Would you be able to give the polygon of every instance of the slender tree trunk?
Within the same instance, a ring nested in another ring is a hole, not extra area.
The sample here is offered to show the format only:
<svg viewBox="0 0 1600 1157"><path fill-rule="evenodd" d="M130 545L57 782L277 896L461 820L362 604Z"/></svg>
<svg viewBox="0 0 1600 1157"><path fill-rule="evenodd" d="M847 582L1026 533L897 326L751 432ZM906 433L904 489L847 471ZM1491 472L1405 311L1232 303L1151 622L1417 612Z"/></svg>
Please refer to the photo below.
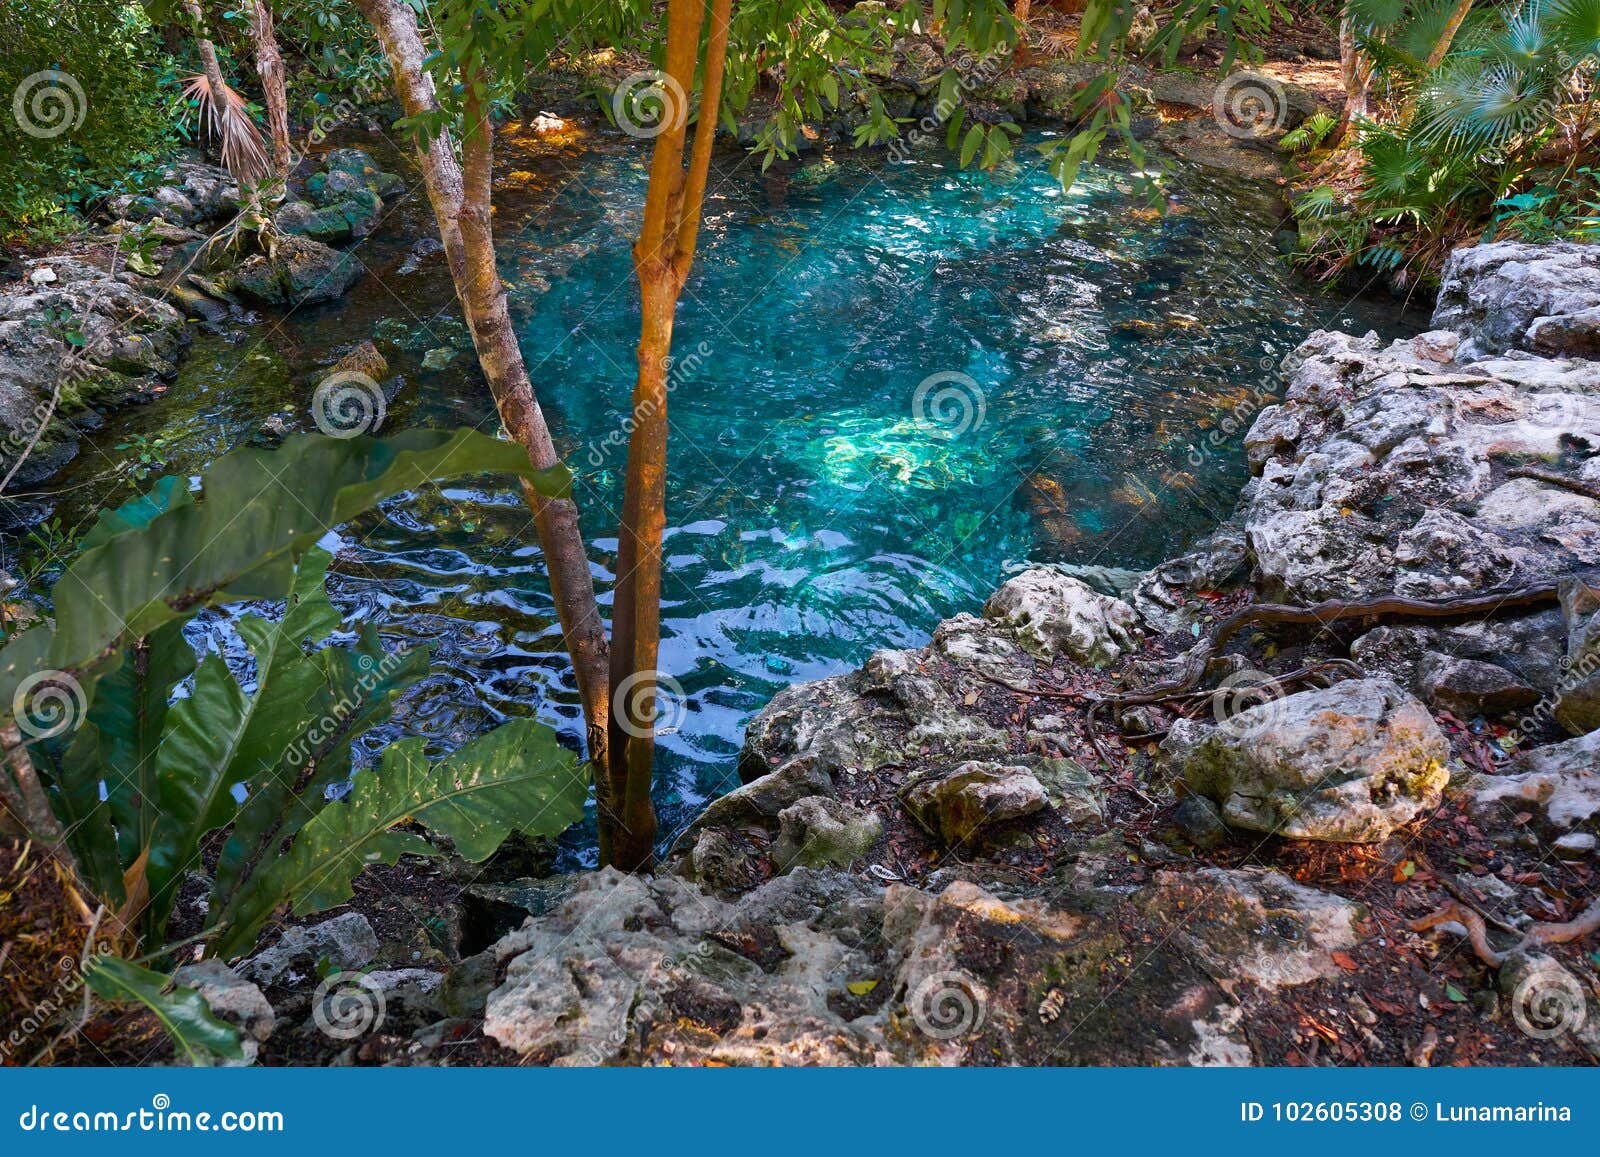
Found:
<svg viewBox="0 0 1600 1157"><path fill-rule="evenodd" d="M293 163L289 133L288 110L283 64L276 40L270 0L253 0L250 6L251 18L251 32L257 67L266 105L275 174L279 180L286 181Z"/></svg>
<svg viewBox="0 0 1600 1157"><path fill-rule="evenodd" d="M228 87L221 71L219 60L214 43L204 34L206 25L204 15L198 0L184 0L184 9L194 23L196 47L201 60L202 70L218 101Z"/></svg>
<svg viewBox="0 0 1600 1157"><path fill-rule="evenodd" d="M1339 36L1341 75L1345 92L1345 101L1339 124L1329 143L1336 144L1343 140L1356 120L1366 115L1368 94L1371 78L1371 63L1360 50L1357 44L1354 26L1347 11L1341 17Z"/></svg>
<svg viewBox="0 0 1600 1157"><path fill-rule="evenodd" d="M1014 20L1018 26L1018 39L1013 55L1013 63L1019 66L1027 66L1032 60L1027 38L1029 21L1031 10L1031 0L1014 0L1012 14Z"/></svg>
<svg viewBox="0 0 1600 1157"><path fill-rule="evenodd" d="M1474 0L1459 0L1424 64L1422 76L1407 97L1399 118L1399 123L1402 128L1409 126L1417 113L1421 92L1421 83L1440 67L1450 50L1456 35L1471 9Z"/></svg>
<svg viewBox="0 0 1600 1157"><path fill-rule="evenodd" d="M667 126L654 140L642 227L632 253L641 293L642 321L619 546L611 660L612 697L610 791L622 803L619 828L613 835L612 862L629 871L651 864L657 824L652 802L655 702L660 625L661 549L665 520L668 383L667 375L676 306L693 260L720 105L732 0L711 0L711 24L703 63L700 113L686 171L687 109L663 117ZM666 72L683 96L693 91L705 12L704 0L668 0Z"/></svg>
<svg viewBox="0 0 1600 1157"><path fill-rule="evenodd" d="M558 458L511 325L505 292L496 269L491 212L493 130L483 109L469 107L461 166L457 163L450 133L442 130L418 156L449 267L482 368L507 432L527 449L531 463L540 470L557 466ZM606 640L574 502L546 498L525 485L524 498L533 513L568 652L572 659L585 716L590 759L596 766L601 818L603 856L612 805L606 790L608 695ZM396 92L408 117L438 108L433 82L422 66L426 55L414 11L402 0L357 0L358 6L376 30L392 68Z"/></svg>

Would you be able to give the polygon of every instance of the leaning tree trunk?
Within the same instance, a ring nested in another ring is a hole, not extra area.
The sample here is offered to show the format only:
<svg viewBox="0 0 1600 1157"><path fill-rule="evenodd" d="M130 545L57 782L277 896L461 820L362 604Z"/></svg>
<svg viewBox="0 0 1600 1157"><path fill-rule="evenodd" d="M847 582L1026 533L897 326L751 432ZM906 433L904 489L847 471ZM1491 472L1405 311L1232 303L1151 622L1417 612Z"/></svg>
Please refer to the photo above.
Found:
<svg viewBox="0 0 1600 1157"><path fill-rule="evenodd" d="M654 141L643 220L632 254L641 292L642 320L619 544L611 658L610 794L622 802L617 829L611 836L612 863L628 871L648 867L653 859L657 823L652 802L655 696L660 628L661 555L665 516L668 384L667 377L675 310L693 260L719 110L732 0L711 0L711 22L703 64L703 90L692 150L686 170L687 107L663 110L663 129ZM666 69L670 99L693 91L705 11L703 0L668 0Z"/></svg>
<svg viewBox="0 0 1600 1157"><path fill-rule="evenodd" d="M258 73L263 90L272 145L273 168L279 181L286 181L293 163L289 133L288 110L283 63L276 39L270 0L253 0L250 6L252 39Z"/></svg>
<svg viewBox="0 0 1600 1157"><path fill-rule="evenodd" d="M205 18L198 0L184 0L183 8L195 25L194 37L203 72L211 89L219 100L228 87L221 71L219 60L214 43L205 34Z"/></svg>
<svg viewBox="0 0 1600 1157"><path fill-rule="evenodd" d="M481 365L507 432L527 449L532 465L542 470L558 466L558 458L511 325L504 287L498 276L491 225L492 128L484 109L469 107L461 166L457 163L450 133L442 130L417 154L447 261ZM597 787L603 834L612 806L606 788L608 692L606 639L573 500L547 498L525 485L522 493L534 516L548 575L583 706L590 758L598 769ZM403 0L356 0L359 8L378 34L392 68L396 92L408 118L438 109L434 83L423 67L427 55L413 9Z"/></svg>

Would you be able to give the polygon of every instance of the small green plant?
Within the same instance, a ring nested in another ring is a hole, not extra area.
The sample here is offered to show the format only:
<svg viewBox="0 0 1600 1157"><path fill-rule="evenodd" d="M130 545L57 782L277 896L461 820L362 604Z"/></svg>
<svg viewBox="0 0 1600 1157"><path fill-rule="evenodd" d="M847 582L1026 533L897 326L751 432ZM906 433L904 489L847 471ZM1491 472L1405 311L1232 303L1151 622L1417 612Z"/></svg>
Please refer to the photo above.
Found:
<svg viewBox="0 0 1600 1157"><path fill-rule="evenodd" d="M125 441L116 444L114 449L132 452L118 468L128 475L130 482L138 483L166 466L168 453L173 443L167 436L158 434L153 436L141 435L132 435Z"/></svg>
<svg viewBox="0 0 1600 1157"><path fill-rule="evenodd" d="M1339 124L1337 119L1325 113L1317 112L1299 126L1284 135L1280 143L1284 149L1297 153L1309 152L1320 146Z"/></svg>

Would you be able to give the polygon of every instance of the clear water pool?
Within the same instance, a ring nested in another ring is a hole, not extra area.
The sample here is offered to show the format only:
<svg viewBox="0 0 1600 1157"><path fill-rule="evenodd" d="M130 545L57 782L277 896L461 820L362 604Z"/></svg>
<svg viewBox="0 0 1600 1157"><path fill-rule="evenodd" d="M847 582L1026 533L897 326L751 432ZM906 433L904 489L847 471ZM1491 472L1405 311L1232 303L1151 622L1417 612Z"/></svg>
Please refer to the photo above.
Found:
<svg viewBox="0 0 1600 1157"><path fill-rule="evenodd" d="M1140 568L1171 554L1225 516L1244 477L1240 440L1220 426L1231 411L1251 415L1277 385L1271 366L1315 327L1406 329L1393 306L1324 295L1288 274L1271 246L1280 211L1270 190L1192 172L1180 174L1167 215L1148 213L1106 169L1064 196L1031 155L1006 174L961 173L940 153L906 163L814 156L783 177L731 158L718 171L675 338L661 667L683 690L661 742L657 794L668 839L710 797L732 786L744 721L782 686L852 668L878 647L920 645L940 617L977 607L1009 570L1036 559ZM432 643L437 668L371 745L411 732L450 747L502 719L535 712L576 738L579 712L527 514L512 491L459 486L398 500L342 532L335 597L397 644ZM528 365L578 487L602 598L608 603L639 311L628 252L643 196L645 152L619 136L554 144L506 134L496 212L503 267ZM309 429L306 406L317 377L347 343L374 335L403 381L387 423L490 424L494 415L437 261L417 274L396 271L408 243L430 227L419 192L360 251L371 272L346 301L199 340L168 396L93 438L65 481L59 514L70 525L112 494L129 492L128 459L151 445L167 470L187 472L257 433L271 413ZM593 833L568 838L572 858L589 860ZM225 624L202 626L226 647Z"/></svg>

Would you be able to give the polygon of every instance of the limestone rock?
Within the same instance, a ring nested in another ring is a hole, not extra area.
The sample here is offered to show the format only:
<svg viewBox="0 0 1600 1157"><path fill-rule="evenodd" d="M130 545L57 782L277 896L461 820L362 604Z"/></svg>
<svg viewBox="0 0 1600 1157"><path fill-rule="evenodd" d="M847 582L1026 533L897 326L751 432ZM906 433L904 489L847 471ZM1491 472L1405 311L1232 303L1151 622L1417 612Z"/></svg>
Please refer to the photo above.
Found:
<svg viewBox="0 0 1600 1157"><path fill-rule="evenodd" d="M1540 693L1502 667L1492 663L1431 652L1424 655L1419 671L1422 695L1429 702L1466 721L1480 714L1493 719L1538 703Z"/></svg>
<svg viewBox="0 0 1600 1157"><path fill-rule="evenodd" d="M1457 595L1562 576L1600 562L1600 502L1529 479L1505 479L1504 463L1517 457L1552 457L1573 446L1592 459L1600 437L1600 363L1516 355L1462 363L1453 334L1429 333L1381 348L1376 339L1318 332L1285 361L1288 385L1283 403L1264 409L1246 438L1246 451L1259 477L1245 489L1238 512L1251 554L1270 594L1302 602L1395 592L1420 597Z"/></svg>
<svg viewBox="0 0 1600 1157"><path fill-rule="evenodd" d="M1034 569L1010 579L985 603L985 615L1011 631L1025 649L1046 660L1060 655L1098 668L1110 664L1135 645L1138 614L1123 601L1098 593L1081 581L1047 569Z"/></svg>
<svg viewBox="0 0 1600 1157"><path fill-rule="evenodd" d="M72 457L78 440L73 417L93 407L148 397L160 379L170 378L189 336L182 312L77 258L57 257L35 267L50 269L50 280L28 280L0 298L0 472L7 471L46 418L51 419L32 454L13 479L12 490L42 481ZM48 404L59 385L60 395L53 415Z"/></svg>
<svg viewBox="0 0 1600 1157"><path fill-rule="evenodd" d="M259 253L249 256L237 266L216 275L215 282L223 293L235 293L264 304L283 305L311 304L333 300L343 295L364 272L361 262L352 253L341 253L315 240L291 234L278 238L271 255Z"/></svg>
<svg viewBox="0 0 1600 1157"><path fill-rule="evenodd" d="M1203 868L1192 872L1159 872L1151 891L1140 900L1140 907L1193 950L1211 975L1221 981L1250 980L1268 992L1340 974L1330 953L1350 948L1360 940L1356 929L1361 907L1347 899L1301 885L1276 870Z"/></svg>
<svg viewBox="0 0 1600 1157"><path fill-rule="evenodd" d="M1556 720L1570 732L1582 735L1600 726L1600 577L1574 577L1563 582L1560 590L1562 611L1565 621L1567 642L1566 671L1558 689L1559 697L1554 713Z"/></svg>
<svg viewBox="0 0 1600 1157"><path fill-rule="evenodd" d="M258 986L245 979L220 960L207 959L179 967L173 975L177 984L198 990L213 1014L239 1029L243 1058L223 1063L249 1065L256 1059L260 1044L271 1036L276 1026L275 1011Z"/></svg>
<svg viewBox="0 0 1600 1157"><path fill-rule="evenodd" d="M1476 822L1487 830L1501 831L1514 826L1511 822L1516 814L1527 810L1535 816L1538 828L1548 836L1559 837L1581 827L1597 827L1595 822L1600 813L1600 729L1585 736L1525 751L1506 763L1499 775L1475 777L1466 784L1471 812Z"/></svg>
<svg viewBox="0 0 1600 1157"><path fill-rule="evenodd" d="M1540 244L1501 242L1458 249L1446 260L1433 325L1459 332L1477 352L1496 353L1509 349L1524 349L1546 354L1594 357L1600 350L1600 319L1600 246L1567 242Z"/></svg>
<svg viewBox="0 0 1600 1157"><path fill-rule="evenodd" d="M1027 767L969 760L948 768L921 768L908 777L899 795L903 804L921 826L953 846L965 843L990 826L1037 812L1048 804L1045 788Z"/></svg>
<svg viewBox="0 0 1600 1157"><path fill-rule="evenodd" d="M864 855L881 833L883 821L874 813L826 796L812 796L801 799L779 813L780 832L772 847L772 858L779 874L797 867L846 867Z"/></svg>
<svg viewBox="0 0 1600 1157"><path fill-rule="evenodd" d="M370 963L377 957L379 945L376 935L366 917L356 912L348 912L315 925L290 927L275 944L241 963L237 968L242 975L268 988L285 983L293 983L314 975L320 962L325 961L335 969L358 969Z"/></svg>
<svg viewBox="0 0 1600 1157"><path fill-rule="evenodd" d="M1362 679L1302 692L1246 709L1205 734L1182 762L1182 777L1189 788L1216 801L1229 825L1296 838L1341 842L1381 841L1395 828L1436 805L1448 780L1449 747L1428 711L1389 679Z"/></svg>

